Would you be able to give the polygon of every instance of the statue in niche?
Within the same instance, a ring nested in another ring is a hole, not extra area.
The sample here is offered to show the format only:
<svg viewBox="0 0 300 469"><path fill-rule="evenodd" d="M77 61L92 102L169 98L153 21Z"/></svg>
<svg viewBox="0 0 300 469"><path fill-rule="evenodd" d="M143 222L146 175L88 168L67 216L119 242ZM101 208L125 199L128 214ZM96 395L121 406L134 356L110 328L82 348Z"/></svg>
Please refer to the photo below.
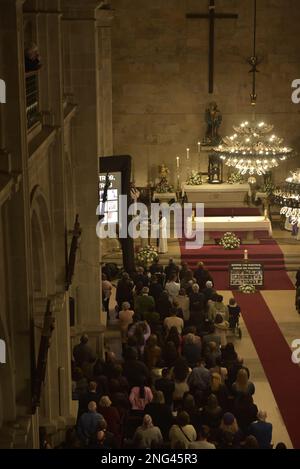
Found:
<svg viewBox="0 0 300 469"><path fill-rule="evenodd" d="M219 129L221 125L222 121L222 115L220 111L216 102L210 102L205 112L205 121L207 125L207 128L204 140L204 144L214 146L219 144L221 140L219 133Z"/></svg>

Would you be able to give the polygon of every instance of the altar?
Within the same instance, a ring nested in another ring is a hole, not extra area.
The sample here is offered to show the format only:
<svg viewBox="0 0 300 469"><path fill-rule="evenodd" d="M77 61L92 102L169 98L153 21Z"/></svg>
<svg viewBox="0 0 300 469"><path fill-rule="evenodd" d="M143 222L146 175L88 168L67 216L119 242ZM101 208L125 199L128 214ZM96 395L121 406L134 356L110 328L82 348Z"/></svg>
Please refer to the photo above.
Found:
<svg viewBox="0 0 300 469"><path fill-rule="evenodd" d="M226 232L233 232L237 234L240 232L246 233L246 239L250 241L254 239L255 235L255 232L266 232L271 238L272 234L272 226L271 221L263 216L240 216L236 217L215 217L193 218L189 217L187 221L187 237L191 238L192 230L196 230L196 222L200 224L204 222L205 238L206 241L214 238L216 232L221 236Z"/></svg>
<svg viewBox="0 0 300 469"><path fill-rule="evenodd" d="M227 183L219 184L208 184L206 183L201 185L195 186L184 184L182 187L183 193L186 194L188 202L195 204L198 203L204 203L207 208L228 208L241 207L245 206L248 197L251 193L250 184L231 184Z"/></svg>

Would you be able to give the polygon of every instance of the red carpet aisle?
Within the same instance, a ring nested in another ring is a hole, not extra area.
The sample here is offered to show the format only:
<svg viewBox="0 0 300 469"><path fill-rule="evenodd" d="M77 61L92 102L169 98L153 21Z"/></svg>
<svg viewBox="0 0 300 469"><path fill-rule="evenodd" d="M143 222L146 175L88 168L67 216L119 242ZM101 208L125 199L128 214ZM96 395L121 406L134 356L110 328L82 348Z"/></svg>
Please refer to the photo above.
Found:
<svg viewBox="0 0 300 469"><path fill-rule="evenodd" d="M181 255L182 261L187 262L190 268L194 269L199 261L204 262L205 266L212 272L215 279L216 288L224 290L229 289L229 277L228 270L230 263L242 261L244 256L244 250L248 249L249 261L258 262L263 263L265 270L265 290L288 290L293 289L293 285L289 277L286 272L285 267L284 256L278 244L273 239L264 240L260 240L260 244L253 245L242 244L239 249L232 250L226 250L222 247L217 245L206 245L202 248L197 250L186 250L185 245L186 239L181 239L180 242Z"/></svg>
<svg viewBox="0 0 300 469"><path fill-rule="evenodd" d="M300 367L292 363L291 356L292 352L281 332L271 312L260 293L253 295L245 295L238 293L234 294L241 307L243 314L243 318L250 334L271 387L292 442L295 449L300 449L300 408L299 401L300 379Z"/></svg>

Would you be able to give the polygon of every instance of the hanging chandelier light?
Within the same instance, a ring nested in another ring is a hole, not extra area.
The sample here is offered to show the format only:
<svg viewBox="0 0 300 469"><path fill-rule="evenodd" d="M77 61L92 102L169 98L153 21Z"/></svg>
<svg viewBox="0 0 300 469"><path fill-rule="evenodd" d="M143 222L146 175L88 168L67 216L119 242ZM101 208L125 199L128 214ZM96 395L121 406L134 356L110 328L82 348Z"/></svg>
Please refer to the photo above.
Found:
<svg viewBox="0 0 300 469"><path fill-rule="evenodd" d="M296 171L291 173L291 176L287 178L285 184L282 188L278 188L274 190L273 197L273 203L281 206L280 214L290 219L291 225L298 224L300 217L300 168Z"/></svg>
<svg viewBox="0 0 300 469"><path fill-rule="evenodd" d="M273 126L264 122L256 122L255 111L257 98L256 87L256 80L257 66L260 63L256 53L256 35L257 23L256 19L257 13L256 0L254 0L254 30L253 53L248 62L251 66L252 82L251 103L253 110L251 122L246 121L237 126L233 127L235 133L229 137L225 137L220 145L214 148L214 152L224 161L227 166L237 169L241 174L258 175L263 175L275 168L283 161L293 154L293 149L284 145L282 139L273 134Z"/></svg>

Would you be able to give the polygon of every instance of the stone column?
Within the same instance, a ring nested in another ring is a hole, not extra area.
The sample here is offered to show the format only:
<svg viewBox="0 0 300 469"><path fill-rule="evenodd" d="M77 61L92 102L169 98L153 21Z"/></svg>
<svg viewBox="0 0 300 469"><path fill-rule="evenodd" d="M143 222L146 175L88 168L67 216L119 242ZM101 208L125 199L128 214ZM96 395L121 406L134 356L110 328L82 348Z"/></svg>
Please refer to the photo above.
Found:
<svg viewBox="0 0 300 469"><path fill-rule="evenodd" d="M100 149L101 155L107 156L109 155L113 155L113 134L112 111L112 68L111 45L111 29L114 16L113 10L97 10L97 20L99 48L99 108L100 112L99 127Z"/></svg>
<svg viewBox="0 0 300 469"><path fill-rule="evenodd" d="M97 222L96 211L99 199L98 190L98 158L100 154L99 139L99 61L98 32L96 18L98 9L102 2L96 1L66 0L62 2L63 14L63 26L70 39L68 45L70 56L65 65L71 68L65 72L71 83L74 100L78 105L78 113L74 119L73 132L73 140L77 206L82 232L76 269L77 289L77 308L79 312L76 330L78 335L85 331L93 333L101 330L100 321L101 298L99 258L99 241L96 235L96 226Z"/></svg>

